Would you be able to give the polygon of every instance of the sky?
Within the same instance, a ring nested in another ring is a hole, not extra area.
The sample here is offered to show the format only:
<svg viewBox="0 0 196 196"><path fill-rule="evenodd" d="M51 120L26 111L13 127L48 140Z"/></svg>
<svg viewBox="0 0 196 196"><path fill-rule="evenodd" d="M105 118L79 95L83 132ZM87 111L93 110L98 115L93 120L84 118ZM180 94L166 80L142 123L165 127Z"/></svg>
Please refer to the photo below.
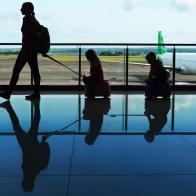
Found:
<svg viewBox="0 0 196 196"><path fill-rule="evenodd" d="M87 43L85 42L99 43L157 43L157 33L161 30L164 37L165 43L196 43L196 25L195 21L196 17L196 0L166 0L162 1L158 0L31 0L35 8L35 15L38 21L49 29L51 38L51 42L56 43ZM0 42L21 42L21 33L22 17L20 10L21 6L24 1L20 0L0 0Z"/></svg>

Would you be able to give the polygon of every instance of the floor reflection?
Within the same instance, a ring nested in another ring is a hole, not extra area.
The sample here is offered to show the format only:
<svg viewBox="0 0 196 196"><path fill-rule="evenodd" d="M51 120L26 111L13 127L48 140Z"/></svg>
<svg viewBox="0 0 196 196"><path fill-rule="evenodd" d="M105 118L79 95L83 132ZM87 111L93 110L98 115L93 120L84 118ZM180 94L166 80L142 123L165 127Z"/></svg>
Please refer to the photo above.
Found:
<svg viewBox="0 0 196 196"><path fill-rule="evenodd" d="M83 119L85 120L89 120L90 122L89 129L87 133L85 138L85 142L89 145L95 144L94 143L98 136L101 130L104 118L104 115L107 115L110 109L110 99L105 99L99 98L101 99L92 99L94 100L89 99L85 99L85 103L83 113Z"/></svg>
<svg viewBox="0 0 196 196"><path fill-rule="evenodd" d="M161 99L151 100L145 99L145 109L144 113L148 119L149 123L149 129L144 135L145 140L148 142L153 142L156 135L159 135L161 131L165 125L167 121L167 117L168 113L170 110L170 99Z"/></svg>
<svg viewBox="0 0 196 196"><path fill-rule="evenodd" d="M143 95L117 94L108 99L85 99L83 95L64 95L42 96L42 100L27 101L21 96L13 96L11 101L0 102L0 194L4 196L14 195L21 196L29 194L33 195L46 195L50 196L57 195L65 195L69 196L78 195L158 195L191 195L195 195L196 151L196 127L194 114L196 110L196 95L174 95L169 99L145 100ZM170 189L164 189L167 185ZM157 187L152 190L152 186Z"/></svg>
<svg viewBox="0 0 196 196"><path fill-rule="evenodd" d="M193 115L196 111L196 95L172 95L171 100L163 100L159 99L151 101L145 99L143 95L126 95L112 95L110 100L99 99L89 100L80 95L75 95L43 96L39 107L42 118L39 124L39 130L38 135L43 135L42 140L45 141L50 137L54 135L69 135L82 134L86 135L86 142L90 144L93 140L93 132L102 135L120 134L123 135L127 134L134 135L145 135L146 141L153 141L153 135L182 134L188 135L195 134L196 127L195 120ZM26 131L33 118L35 110L33 103L28 103L21 97L16 96L11 101L14 109L21 123ZM0 124L0 135L13 135L15 132L11 125L10 120L5 111L5 110L0 109L1 118L4 123ZM97 134L94 134L94 138Z"/></svg>
<svg viewBox="0 0 196 196"><path fill-rule="evenodd" d="M34 112L32 121L31 126L28 132L24 131L20 124L19 120L10 102L10 101L3 102L0 106L1 107L5 109L8 113L12 123L18 143L21 149L23 158L22 163L23 177L22 182L21 184L24 191L29 192L33 191L34 186L36 178L36 177L39 173L41 171L47 168L50 158L50 148L48 144L48 143L43 141L39 142L38 137L39 125L41 117L40 112L40 100L31 100L32 104L35 112Z"/></svg>

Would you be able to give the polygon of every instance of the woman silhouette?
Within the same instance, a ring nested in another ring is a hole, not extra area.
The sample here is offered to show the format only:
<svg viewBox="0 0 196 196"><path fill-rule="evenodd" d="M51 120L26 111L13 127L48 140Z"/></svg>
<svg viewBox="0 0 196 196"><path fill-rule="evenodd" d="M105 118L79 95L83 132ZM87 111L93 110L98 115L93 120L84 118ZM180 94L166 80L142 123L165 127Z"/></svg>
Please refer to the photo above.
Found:
<svg viewBox="0 0 196 196"><path fill-rule="evenodd" d="M100 59L98 57L95 51L91 49L89 49L85 54L88 61L90 65L90 76L87 76L83 75L83 81L86 85L90 85L91 83L102 82L104 79L103 71Z"/></svg>
<svg viewBox="0 0 196 196"><path fill-rule="evenodd" d="M36 47L36 32L38 32L39 24L35 17L34 8L33 4L30 2L24 2L20 11L21 11L22 15L24 15L23 22L21 30L22 32L22 47L19 53L14 66L12 76L10 82L6 91L0 94L0 96L6 99L9 99L12 93L12 92L16 85L19 78L19 75L22 69L27 62L28 62L29 65L32 73L35 85L34 84L33 94L26 96L26 99L31 99L40 98L40 75L38 65L37 55L38 53Z"/></svg>
<svg viewBox="0 0 196 196"><path fill-rule="evenodd" d="M90 98L94 98L96 96L102 96L106 98L110 96L110 86L108 82L104 80L104 76L101 62L95 51L91 49L89 49L85 54L90 66L90 76L87 76L83 75L83 81L85 85L85 96Z"/></svg>

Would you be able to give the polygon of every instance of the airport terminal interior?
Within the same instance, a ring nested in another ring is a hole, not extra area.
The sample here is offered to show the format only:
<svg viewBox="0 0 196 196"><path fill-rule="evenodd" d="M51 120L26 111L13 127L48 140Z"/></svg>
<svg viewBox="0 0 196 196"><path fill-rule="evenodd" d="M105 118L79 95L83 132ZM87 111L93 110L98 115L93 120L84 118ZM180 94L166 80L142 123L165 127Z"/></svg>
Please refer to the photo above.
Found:
<svg viewBox="0 0 196 196"><path fill-rule="evenodd" d="M76 196L81 195L90 196L111 195L115 196L124 195L138 195L169 196L177 195L182 196L187 195L191 196L195 195L196 169L196 126L195 122L196 102L196 95L192 92L179 92L173 91L170 99L145 100L144 91L129 91L123 92L113 91L110 98L86 99L82 90L77 92L43 93L40 100L25 101L25 93L15 93L8 102L0 98L0 114L1 118L0 129L0 194L4 196L13 195L19 196L28 195L46 195L50 196L59 195Z"/></svg>
<svg viewBox="0 0 196 196"><path fill-rule="evenodd" d="M39 55L39 64L41 79L41 99L26 100L25 96L31 93L33 82L30 68L26 65L21 73L15 90L9 100L0 97L0 195L5 196L13 195L17 196L34 195L59 196L63 195L70 196L125 196L129 195L146 196L175 196L196 196L196 125L195 121L196 103L195 85L196 81L192 57L184 53L191 51L185 49L183 54L189 57L188 63L184 63L180 49L173 45L167 48L169 55L166 64L169 74L168 82L172 89L170 98L145 99L145 80L148 76L150 67L144 56L150 51L155 51L157 46L121 46L78 46L51 47L49 55L57 61ZM98 96L94 98L85 96L84 84L81 78L82 74L89 75L89 64L84 54L89 48L93 48L97 53L101 61L105 78L111 86L111 96ZM0 64L1 68L0 77L0 91L7 89L19 48L11 49L0 50Z"/></svg>
<svg viewBox="0 0 196 196"><path fill-rule="evenodd" d="M196 196L196 26L193 22L196 17L196 0L168 0L164 1L150 0L146 1L142 0L86 0L82 1L76 0L35 0L25 2L17 0L7 1L1 0L0 13L0 160L0 196Z"/></svg>

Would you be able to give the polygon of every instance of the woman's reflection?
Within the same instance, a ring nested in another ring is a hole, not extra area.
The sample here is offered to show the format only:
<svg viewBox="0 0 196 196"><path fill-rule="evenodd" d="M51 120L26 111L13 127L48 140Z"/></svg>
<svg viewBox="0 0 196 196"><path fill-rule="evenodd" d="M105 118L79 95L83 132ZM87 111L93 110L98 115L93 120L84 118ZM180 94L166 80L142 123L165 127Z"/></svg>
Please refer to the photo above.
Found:
<svg viewBox="0 0 196 196"><path fill-rule="evenodd" d="M41 118L40 111L40 100L39 99L35 100L31 100L32 103L34 108L34 114L31 126L28 132L25 132L22 128L20 124L19 120L9 100L1 104L0 103L0 107L2 107L6 109L10 117L17 139L22 151L23 159L22 167L23 171L23 175L22 186L24 191L29 192L33 190L36 177L39 173L40 171L45 169L48 165L50 157L50 149L48 143L44 142L39 142L38 138L38 134L39 124Z"/></svg>
<svg viewBox="0 0 196 196"><path fill-rule="evenodd" d="M167 115L170 109L170 99L163 99L149 100L145 99L145 109L144 113L147 117L149 122L149 131L148 129L144 136L144 137L148 143L155 141L154 140L155 136L156 135L160 134L161 131L165 125L167 121Z"/></svg>
<svg viewBox="0 0 196 196"><path fill-rule="evenodd" d="M85 104L83 112L83 119L86 120L90 120L90 123L88 132L85 138L85 142L89 145L95 144L94 143L100 132L102 127L104 116L104 115L108 114L108 113L110 109L110 99L105 99L99 98L101 99L95 98L97 99L85 99Z"/></svg>

